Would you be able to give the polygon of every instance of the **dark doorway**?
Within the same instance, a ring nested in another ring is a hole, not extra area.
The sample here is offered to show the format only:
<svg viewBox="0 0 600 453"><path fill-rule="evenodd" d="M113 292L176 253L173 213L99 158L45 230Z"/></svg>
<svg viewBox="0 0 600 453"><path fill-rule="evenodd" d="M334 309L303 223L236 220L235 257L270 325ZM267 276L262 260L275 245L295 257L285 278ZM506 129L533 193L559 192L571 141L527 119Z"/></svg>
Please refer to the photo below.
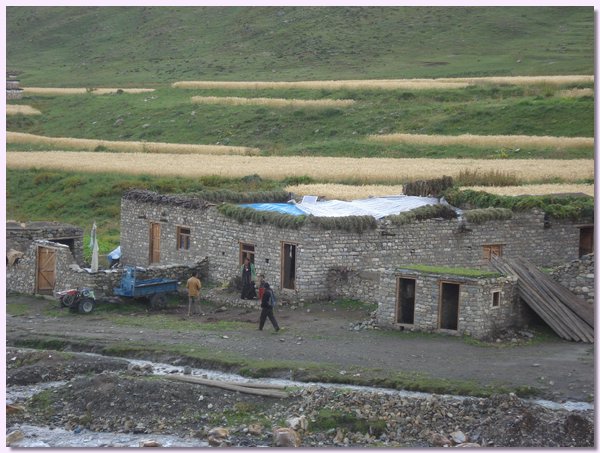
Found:
<svg viewBox="0 0 600 453"><path fill-rule="evenodd" d="M440 314L439 323L441 329L457 330L458 326L459 293L460 288L459 284L448 283L442 282L441 285L440 308Z"/></svg>
<svg viewBox="0 0 600 453"><path fill-rule="evenodd" d="M160 262L160 238L161 228L160 223L151 223L150 226L149 254L149 260L150 264L155 264Z"/></svg>
<svg viewBox="0 0 600 453"><path fill-rule="evenodd" d="M397 317L396 322L406 324L414 324L415 297L415 290L416 280L411 278L398 278L397 313Z"/></svg>
<svg viewBox="0 0 600 453"><path fill-rule="evenodd" d="M593 253L594 249L594 227L592 226L580 227L579 252L579 258L587 254Z"/></svg>
<svg viewBox="0 0 600 453"><path fill-rule="evenodd" d="M289 289L295 289L296 259L296 245L289 243L282 243L282 258L281 262L282 270L282 288Z"/></svg>

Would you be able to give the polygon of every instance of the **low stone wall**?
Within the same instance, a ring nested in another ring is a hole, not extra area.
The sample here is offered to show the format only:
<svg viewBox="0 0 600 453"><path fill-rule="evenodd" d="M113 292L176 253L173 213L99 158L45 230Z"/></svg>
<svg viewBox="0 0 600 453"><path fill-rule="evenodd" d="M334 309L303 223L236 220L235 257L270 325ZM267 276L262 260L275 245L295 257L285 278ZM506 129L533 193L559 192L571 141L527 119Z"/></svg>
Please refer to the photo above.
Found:
<svg viewBox="0 0 600 453"><path fill-rule="evenodd" d="M592 253L559 267L552 271L551 275L554 280L591 304L595 302L595 276L594 271L595 267L594 260L595 262L594 254Z"/></svg>
<svg viewBox="0 0 600 453"><path fill-rule="evenodd" d="M377 303L377 298L376 294L380 283L380 273L376 271L359 270L341 266L329 269L327 276L326 283L329 300L346 299L358 300L369 303Z"/></svg>
<svg viewBox="0 0 600 453"><path fill-rule="evenodd" d="M13 266L7 269L7 292L12 292L26 294L36 294L37 249L39 246L48 247L55 250L56 263L55 270L55 282L54 293L67 289L81 287L94 288L97 297L109 297L114 295L113 289L119 286L122 278L123 269L101 270L92 274L89 269L81 268L75 261L68 246L50 241L34 241L26 251L23 257ZM201 280L207 281L208 271L208 261L206 258L201 261L189 264L154 266L143 268L137 268L136 276L140 279L168 278L177 280L184 286L193 271L197 271Z"/></svg>

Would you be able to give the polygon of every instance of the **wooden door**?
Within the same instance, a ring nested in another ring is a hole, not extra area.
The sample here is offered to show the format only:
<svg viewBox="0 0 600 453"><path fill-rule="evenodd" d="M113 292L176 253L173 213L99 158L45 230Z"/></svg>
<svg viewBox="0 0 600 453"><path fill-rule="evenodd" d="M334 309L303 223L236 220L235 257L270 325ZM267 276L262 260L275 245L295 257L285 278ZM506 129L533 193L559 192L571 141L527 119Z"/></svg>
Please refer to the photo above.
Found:
<svg viewBox="0 0 600 453"><path fill-rule="evenodd" d="M56 278L56 257L54 249L43 247L38 247L37 252L36 290L37 293L46 294L51 294L55 286Z"/></svg>
<svg viewBox="0 0 600 453"><path fill-rule="evenodd" d="M149 256L149 264L156 264L160 262L160 236L161 228L160 223L151 223L150 226Z"/></svg>

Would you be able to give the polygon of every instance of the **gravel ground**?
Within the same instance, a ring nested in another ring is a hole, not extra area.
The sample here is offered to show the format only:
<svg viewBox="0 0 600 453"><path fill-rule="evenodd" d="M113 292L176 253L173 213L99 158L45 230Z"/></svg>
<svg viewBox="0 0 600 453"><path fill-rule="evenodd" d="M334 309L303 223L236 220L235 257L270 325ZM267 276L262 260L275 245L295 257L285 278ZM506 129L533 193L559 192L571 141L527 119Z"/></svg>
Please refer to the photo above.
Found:
<svg viewBox="0 0 600 453"><path fill-rule="evenodd" d="M291 390L288 399L263 397L196 384L177 382L153 374L151 369L135 369L124 359L83 355L72 352L35 351L10 347L24 342L60 338L77 351L77 346L95 344L99 350L118 342L157 342L169 345L196 345L256 360L275 358L301 363L306 361L337 366L341 377L358 367L376 374L378 370L420 373L440 379L467 379L482 385L489 383L535 386L544 398L555 401L590 401L594 391L594 346L568 342L557 339L525 344L519 335L511 334L487 346L475 345L455 337L393 333L373 329L366 311L334 308L329 304L315 303L297 307L278 306L277 317L284 330L275 335L268 325L262 333L256 329L259 311L256 307L234 308L204 303L201 315L185 318L185 306L172 309L159 315L186 323L187 328L177 330L140 328L129 322L117 324L110 314L66 314L46 300L25 296L8 296L6 303L28 308L20 315L7 315L7 383L8 387L58 382L39 396L19 401L7 413L7 434L24 424L55 427L73 431L84 429L116 433L172 434L224 446L268 446L294 442L304 447L355 446L419 447L475 444L483 446L508 447L593 446L593 410L551 410L506 394L484 399L449 399L434 395L425 399L316 387ZM136 321L151 320L155 312L128 314ZM175 355L167 359L168 363L186 365L185 361ZM277 427L295 426L293 433L273 432ZM154 359L150 350L145 358L142 350L140 358ZM236 321L230 329L225 321Z"/></svg>
<svg viewBox="0 0 600 453"><path fill-rule="evenodd" d="M467 444L485 447L592 447L594 437L593 411L550 410L526 402L512 395L498 395L490 398L408 397L382 391L369 393L347 389L314 387L289 390L289 398L267 397L225 390L216 387L173 381L153 374L151 367L130 366L126 361L80 354L8 348L7 353L7 379L10 386L57 381L64 383L26 400L10 402L7 417L7 433L15 431L21 423L73 431L85 429L90 431L155 435L175 435L223 446L272 446L277 441L273 432L280 427L294 427L301 447L374 447L428 447Z"/></svg>

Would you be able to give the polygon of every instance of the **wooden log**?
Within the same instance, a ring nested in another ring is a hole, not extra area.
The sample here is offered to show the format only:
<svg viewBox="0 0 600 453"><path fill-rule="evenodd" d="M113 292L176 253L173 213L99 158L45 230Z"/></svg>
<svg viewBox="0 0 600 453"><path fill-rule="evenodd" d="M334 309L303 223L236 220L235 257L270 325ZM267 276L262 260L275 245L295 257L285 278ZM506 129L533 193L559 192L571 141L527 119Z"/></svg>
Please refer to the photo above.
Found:
<svg viewBox="0 0 600 453"><path fill-rule="evenodd" d="M553 282L549 277L538 270L532 265L520 263L516 263L517 268L519 273L538 294L545 303L546 301L546 306L552 309L559 317L559 321L561 322L574 333L583 341L593 341L593 329L580 317L571 308L554 290Z"/></svg>
<svg viewBox="0 0 600 453"><path fill-rule="evenodd" d="M572 301L575 296L555 282L551 278L540 271L531 263L523 259L515 260L496 257L492 257L492 265L498 270L508 275L515 275L518 279L518 285L523 298L531 307L560 337L568 340L594 342L593 326L585 319L589 317L588 310L582 309L577 303ZM584 317L579 316L573 307L577 307ZM564 302L565 298L568 302Z"/></svg>
<svg viewBox="0 0 600 453"><path fill-rule="evenodd" d="M554 295L549 287L544 284L544 279L548 277L544 275L536 277L527 266L522 266L517 263L511 263L519 274L523 282L525 282L541 301L543 306L557 317L557 322L575 336L576 341L590 341L590 336L586 329L586 324Z"/></svg>
<svg viewBox="0 0 600 453"><path fill-rule="evenodd" d="M178 381L204 385L217 387L232 391L270 397L287 398L288 396L287 392L280 390L263 388L265 389L251 387L237 384L191 376L173 375L167 375L165 378Z"/></svg>

